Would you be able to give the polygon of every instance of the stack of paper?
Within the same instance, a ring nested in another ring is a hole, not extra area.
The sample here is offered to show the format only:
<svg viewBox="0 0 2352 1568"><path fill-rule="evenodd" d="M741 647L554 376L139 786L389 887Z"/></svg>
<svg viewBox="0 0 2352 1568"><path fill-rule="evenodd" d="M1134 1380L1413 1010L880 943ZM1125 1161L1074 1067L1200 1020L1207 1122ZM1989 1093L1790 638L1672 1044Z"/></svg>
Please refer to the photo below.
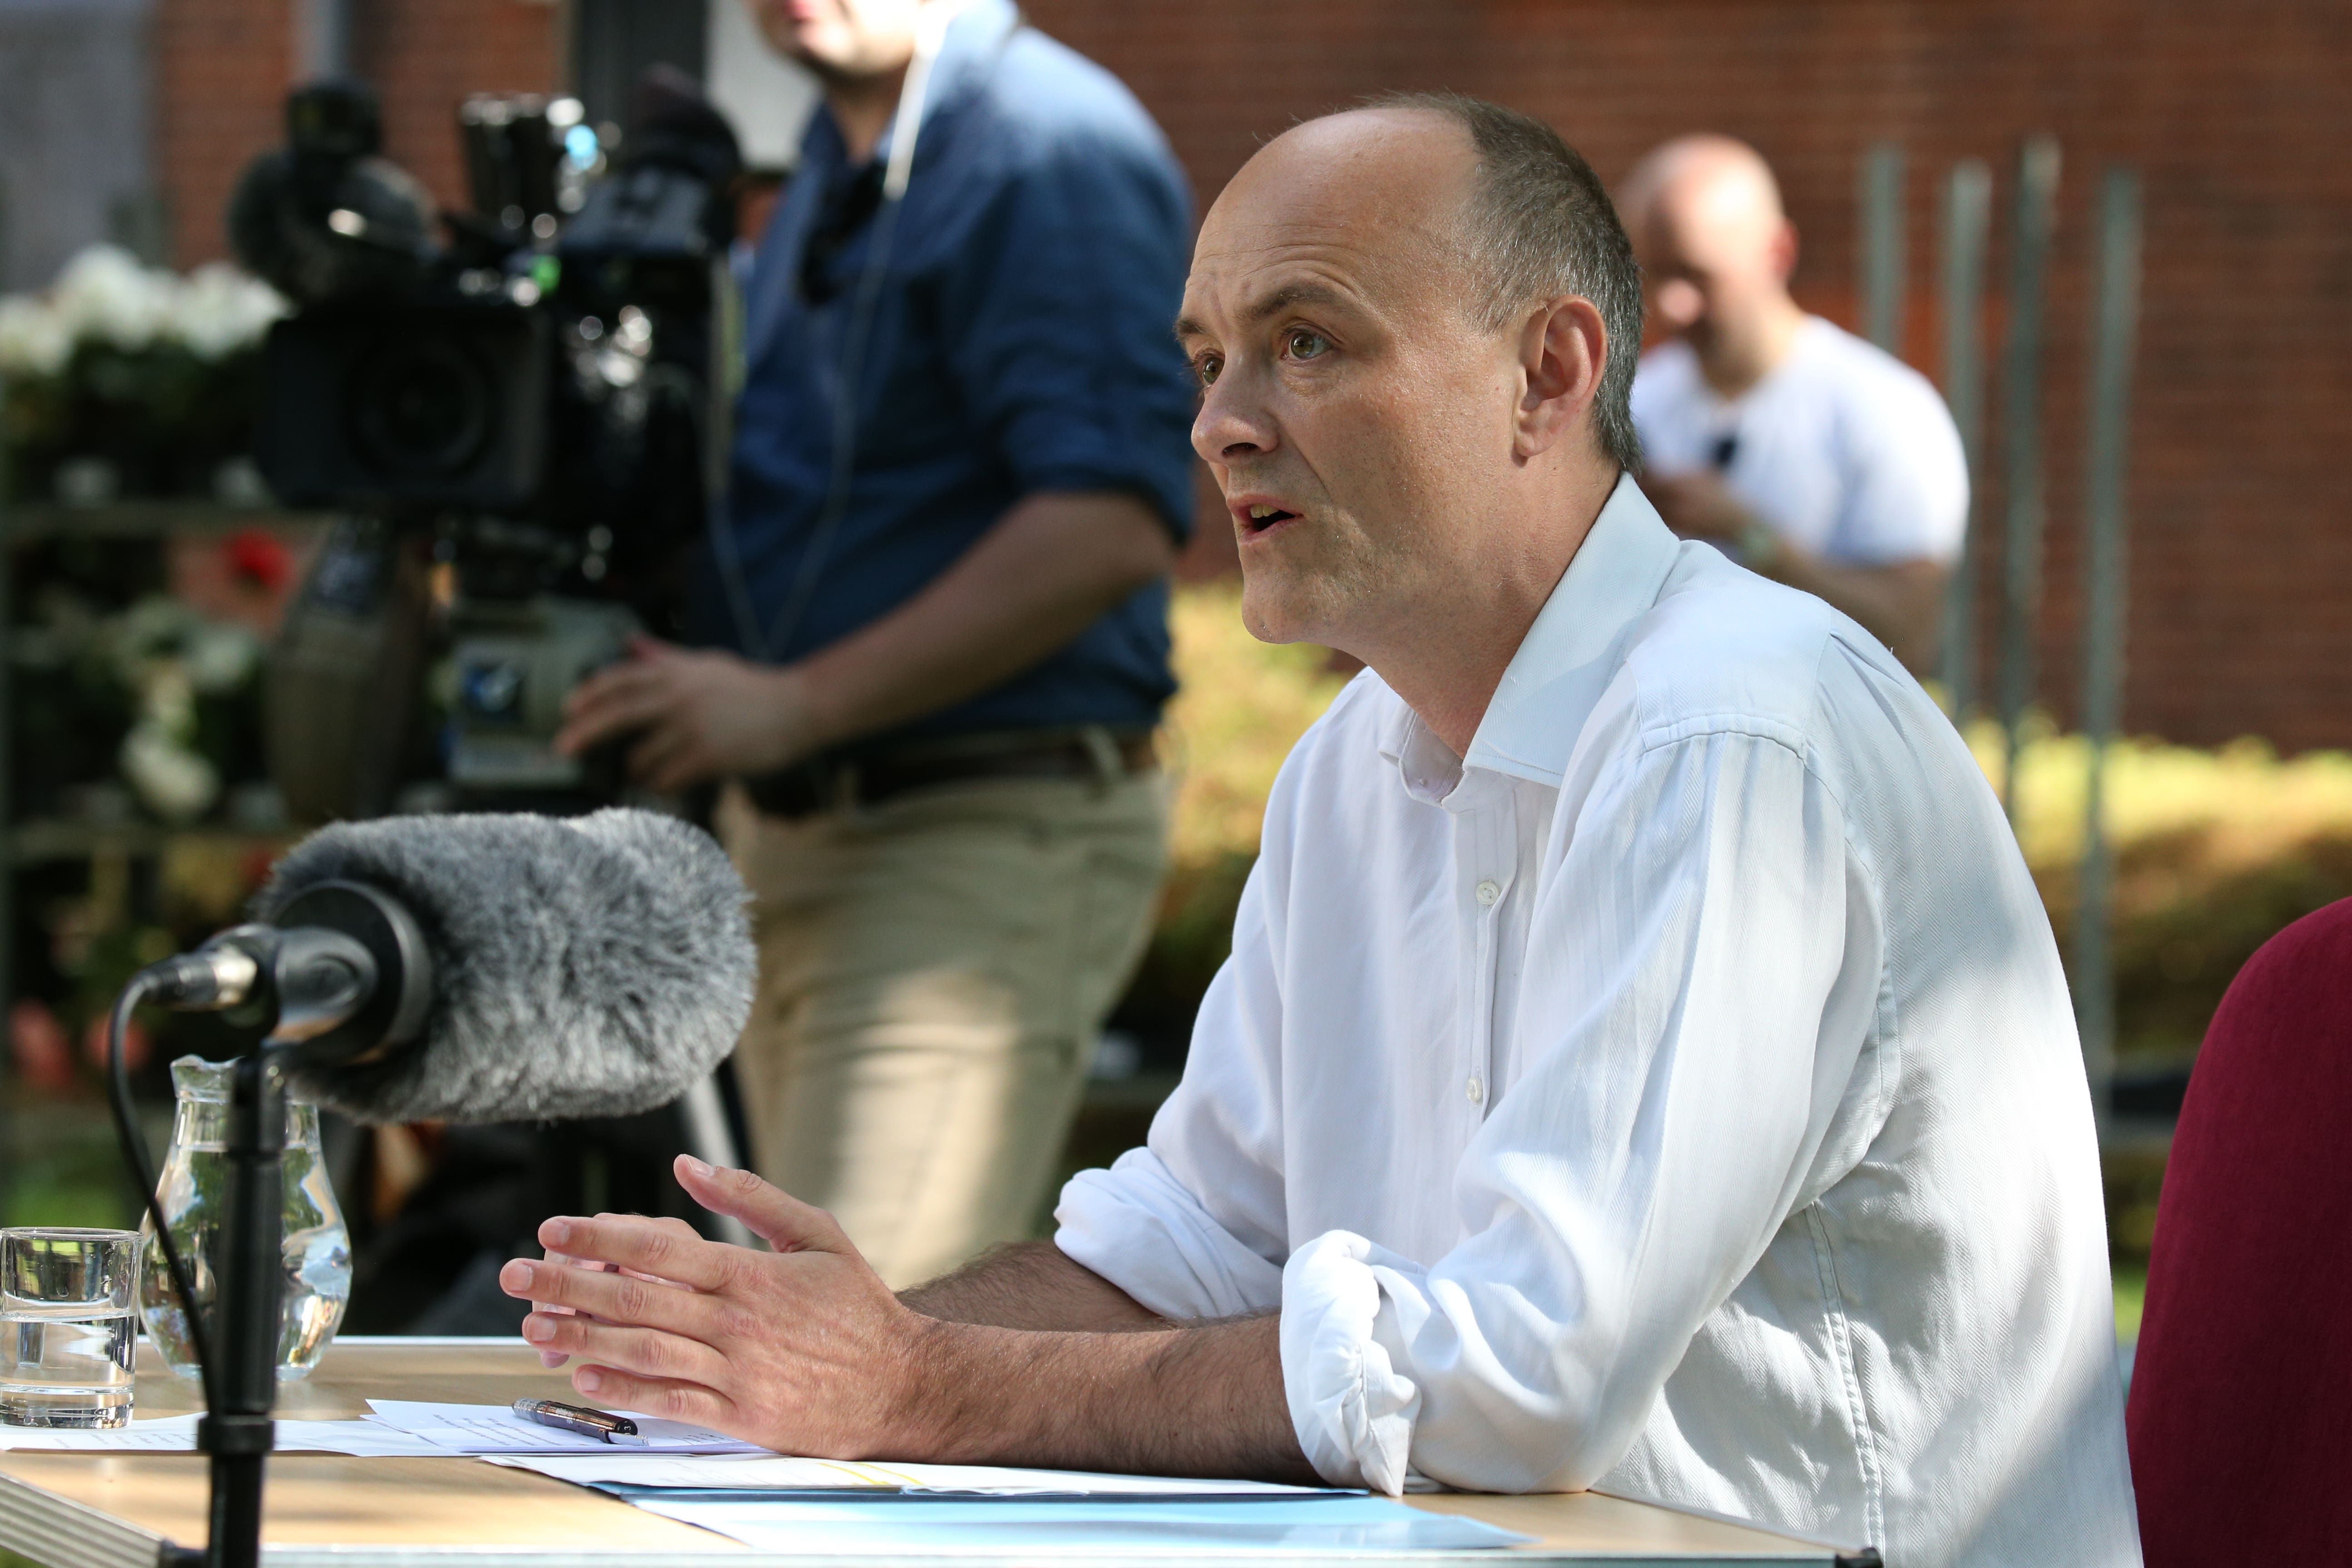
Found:
<svg viewBox="0 0 2352 1568"><path fill-rule="evenodd" d="M372 1457L457 1457L504 1454L610 1454L616 1450L598 1439L527 1421L505 1406L371 1400L374 1414L363 1419L342 1421L279 1420L275 1427L278 1451L315 1451ZM0 1449L173 1452L194 1452L196 1415L144 1419L114 1429L58 1429L0 1426ZM767 1455L767 1449L684 1423L636 1416L646 1446L623 1451L639 1455Z"/></svg>
<svg viewBox="0 0 2352 1568"><path fill-rule="evenodd" d="M477 1455L556 1453L614 1453L615 1449L602 1439L528 1421L505 1406L370 1399L372 1421L425 1440L445 1453ZM763 1455L769 1449L683 1423L622 1412L633 1415L644 1446L631 1445L625 1452L641 1455Z"/></svg>
<svg viewBox="0 0 2352 1568"><path fill-rule="evenodd" d="M601 1455L576 1457L498 1457L490 1461L626 1496L654 1490L732 1493L740 1500L750 1496L898 1494L940 1497L1047 1499L1269 1500L1356 1494L1255 1481L1161 1478L996 1467L829 1460L768 1455L751 1458L680 1458L606 1448Z"/></svg>
<svg viewBox="0 0 2352 1568"><path fill-rule="evenodd" d="M1139 1497L1055 1500L893 1496L865 1500L782 1500L769 1495L742 1500L710 1492L646 1493L627 1500L646 1511L712 1531L753 1548L809 1555L985 1555L1027 1560L1075 1552L1128 1552L1160 1556L1190 1552L1296 1554L1327 1558L1336 1553L1480 1550L1520 1545L1528 1538L1459 1516L1424 1512L1384 1498L1337 1492L1252 1500L1159 1500Z"/></svg>
<svg viewBox="0 0 2352 1568"><path fill-rule="evenodd" d="M1528 1539L1475 1521L1425 1512L1357 1492L1299 1488L1260 1482L1127 1476L986 1467L837 1461L786 1458L683 1458L609 1451L590 1457L509 1456L490 1461L603 1489L647 1511L707 1529L758 1549L866 1555L957 1553L1028 1558L1084 1552L1243 1552L1310 1555L1357 1552L1482 1550L1517 1545Z"/></svg>
<svg viewBox="0 0 2352 1568"><path fill-rule="evenodd" d="M128 1426L110 1429L38 1429L0 1426L0 1450L194 1452L196 1415L133 1420ZM276 1448L287 1452L310 1451L371 1457L449 1457L448 1449L393 1427L365 1420L340 1421L279 1420L276 1426Z"/></svg>

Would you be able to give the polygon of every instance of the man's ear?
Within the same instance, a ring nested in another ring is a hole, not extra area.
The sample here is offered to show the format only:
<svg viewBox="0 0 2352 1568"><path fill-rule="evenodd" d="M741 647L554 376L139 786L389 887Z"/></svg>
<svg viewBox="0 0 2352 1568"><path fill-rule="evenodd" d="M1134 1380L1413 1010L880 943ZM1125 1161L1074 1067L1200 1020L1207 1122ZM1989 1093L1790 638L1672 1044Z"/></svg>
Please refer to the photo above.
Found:
<svg viewBox="0 0 2352 1568"><path fill-rule="evenodd" d="M1515 456L1523 462L1555 447L1568 434L1587 425L1612 348L1598 308L1581 296L1562 296L1529 313L1519 343L1524 392L1515 416Z"/></svg>
<svg viewBox="0 0 2352 1568"><path fill-rule="evenodd" d="M1792 222L1783 219L1772 239L1769 249L1769 260L1782 286L1786 287L1794 273L1799 259L1801 247L1799 235Z"/></svg>

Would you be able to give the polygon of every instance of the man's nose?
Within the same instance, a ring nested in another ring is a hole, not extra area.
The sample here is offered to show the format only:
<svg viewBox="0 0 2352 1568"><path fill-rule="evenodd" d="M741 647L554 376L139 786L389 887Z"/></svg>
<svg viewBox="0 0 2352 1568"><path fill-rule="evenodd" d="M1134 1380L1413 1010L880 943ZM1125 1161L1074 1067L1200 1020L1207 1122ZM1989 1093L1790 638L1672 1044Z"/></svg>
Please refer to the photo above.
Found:
<svg viewBox="0 0 2352 1568"><path fill-rule="evenodd" d="M1259 397L1247 385L1245 376L1230 372L1203 389L1202 402L1192 429L1192 446L1204 461L1215 465L1272 451L1276 444L1274 424Z"/></svg>

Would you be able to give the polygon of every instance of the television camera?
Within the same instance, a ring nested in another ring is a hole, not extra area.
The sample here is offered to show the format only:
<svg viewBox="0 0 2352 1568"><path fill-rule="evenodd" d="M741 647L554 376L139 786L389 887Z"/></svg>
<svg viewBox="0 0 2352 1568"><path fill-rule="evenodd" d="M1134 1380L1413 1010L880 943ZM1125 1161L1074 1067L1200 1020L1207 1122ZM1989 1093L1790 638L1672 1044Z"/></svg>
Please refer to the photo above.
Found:
<svg viewBox="0 0 2352 1568"><path fill-rule="evenodd" d="M237 255L298 306L268 336L256 458L280 501L344 514L291 615L271 674L271 768L298 816L368 816L383 811L415 763L406 744L437 615L447 651L432 681L441 700L440 767L458 803L576 811L618 795L617 757L565 759L551 749L567 692L643 629L672 631L682 603L684 556L704 530L726 447L728 336L734 316L728 263L740 154L730 126L684 75L658 68L641 82L626 133L590 126L575 99L476 95L457 114L473 211L437 215L418 182L383 157L380 110L363 84L331 80L298 89L287 101L288 142L245 171L228 213Z"/></svg>

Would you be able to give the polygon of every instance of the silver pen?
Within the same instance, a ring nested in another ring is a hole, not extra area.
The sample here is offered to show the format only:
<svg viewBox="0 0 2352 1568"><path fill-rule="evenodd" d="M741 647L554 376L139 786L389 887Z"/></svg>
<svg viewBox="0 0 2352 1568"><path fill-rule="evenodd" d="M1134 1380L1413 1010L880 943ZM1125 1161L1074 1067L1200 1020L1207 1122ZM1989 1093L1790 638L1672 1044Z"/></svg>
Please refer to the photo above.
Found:
<svg viewBox="0 0 2352 1568"><path fill-rule="evenodd" d="M591 1408L549 1400L525 1398L514 1401L511 1407L515 1415L537 1424L567 1431L618 1446L646 1447L648 1440L639 1435L635 1422L631 1418Z"/></svg>

